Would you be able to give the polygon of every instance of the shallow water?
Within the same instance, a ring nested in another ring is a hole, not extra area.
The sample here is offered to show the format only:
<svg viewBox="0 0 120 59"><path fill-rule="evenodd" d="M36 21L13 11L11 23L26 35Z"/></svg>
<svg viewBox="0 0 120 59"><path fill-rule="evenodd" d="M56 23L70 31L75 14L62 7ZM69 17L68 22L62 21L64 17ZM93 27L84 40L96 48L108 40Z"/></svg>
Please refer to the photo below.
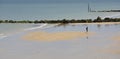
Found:
<svg viewBox="0 0 120 59"><path fill-rule="evenodd" d="M117 35L120 34L120 24L109 24L105 25L103 24L99 25L95 24L86 25L78 24L79 25L70 24L54 26L51 26L55 24L53 24L45 28L41 29L37 29L30 31L22 31L14 35L1 39L0 40L0 59L120 59L120 48L119 44L120 42L119 40L115 40L111 39L112 37ZM83 38L79 38L70 40L53 41L49 42L41 41L35 41L25 40L21 39L22 36L29 32L36 31L56 32L69 31L77 31L86 32L85 29L87 25L89 29L89 32L94 32L97 34L92 36L87 36ZM29 28L32 26L30 24L30 26L26 24L27 26L23 28L20 29ZM17 31L16 28L15 30Z"/></svg>
<svg viewBox="0 0 120 59"><path fill-rule="evenodd" d="M48 24L23 24L17 23L19 24L13 23L15 24L5 23L1 23L0 26L0 39L8 36L15 35L17 33L23 32L26 31L24 32L29 31L42 28Z"/></svg>

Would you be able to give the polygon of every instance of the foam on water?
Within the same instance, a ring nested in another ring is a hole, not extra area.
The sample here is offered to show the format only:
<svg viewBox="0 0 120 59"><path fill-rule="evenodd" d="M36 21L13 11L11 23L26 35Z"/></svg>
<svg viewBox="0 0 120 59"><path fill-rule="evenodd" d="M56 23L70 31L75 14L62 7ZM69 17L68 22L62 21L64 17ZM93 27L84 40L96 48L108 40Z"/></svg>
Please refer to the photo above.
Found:
<svg viewBox="0 0 120 59"><path fill-rule="evenodd" d="M6 34L2 33L0 35L0 39L6 38L7 37L12 36L18 33L23 32L21 31L19 32L11 32L13 33L10 32ZM24 31L26 31L38 29L45 27L47 24L42 24L42 25L35 27L24 29Z"/></svg>
<svg viewBox="0 0 120 59"><path fill-rule="evenodd" d="M44 24L43 25L36 27L29 28L27 29L23 29L26 30L32 30L42 28L48 24Z"/></svg>
<svg viewBox="0 0 120 59"><path fill-rule="evenodd" d="M53 25L46 26L49 24L42 24L36 27L33 27L21 30L22 31L13 32L9 32L5 34L6 33L1 33L0 35L0 39L2 39L10 37L22 32L30 31L30 30L43 29L47 29L55 26L59 24Z"/></svg>
<svg viewBox="0 0 120 59"><path fill-rule="evenodd" d="M2 34L0 34L0 39L2 39L8 36L5 36L7 35Z"/></svg>

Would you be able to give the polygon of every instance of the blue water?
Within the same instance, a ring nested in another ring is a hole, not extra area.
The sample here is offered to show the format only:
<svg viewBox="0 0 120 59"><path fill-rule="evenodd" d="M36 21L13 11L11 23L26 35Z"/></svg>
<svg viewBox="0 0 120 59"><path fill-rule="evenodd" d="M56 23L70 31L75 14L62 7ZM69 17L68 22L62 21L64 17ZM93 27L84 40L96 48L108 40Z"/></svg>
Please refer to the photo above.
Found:
<svg viewBox="0 0 120 59"><path fill-rule="evenodd" d="M25 3L27 4L23 3L24 4L17 3L19 4L15 3L0 3L0 19L7 20L5 19L20 20L40 20L51 19L49 20L53 19L57 20L58 19L65 19L63 18L68 19L87 19L85 18L90 19L88 18L93 19L94 19L98 16L101 16L102 18L107 17L120 17L120 13L114 12L116 13L110 12L112 13L88 13L88 9L87 11L88 6L88 2L75 2L77 3L73 2L74 3L70 2L72 3L35 3L37 4L33 3L35 4ZM120 3L118 2L89 2L90 6L92 10L107 10L116 9L120 9L119 4L120 6Z"/></svg>

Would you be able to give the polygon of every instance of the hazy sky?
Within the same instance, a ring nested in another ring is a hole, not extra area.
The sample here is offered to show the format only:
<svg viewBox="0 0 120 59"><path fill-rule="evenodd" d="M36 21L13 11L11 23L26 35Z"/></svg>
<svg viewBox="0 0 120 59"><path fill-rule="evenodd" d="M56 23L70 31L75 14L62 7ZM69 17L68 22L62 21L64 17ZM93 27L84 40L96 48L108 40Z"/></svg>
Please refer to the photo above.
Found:
<svg viewBox="0 0 120 59"><path fill-rule="evenodd" d="M0 0L0 19L6 19L23 20L23 19L27 20L25 19L29 20L44 19L65 19L63 18L71 19L92 18L99 16L110 16L108 15L112 16L111 15L107 13L105 14L99 14L101 13L93 14L89 14L87 11L87 4L90 3L91 3L91 8L94 9L120 9L120 0Z"/></svg>

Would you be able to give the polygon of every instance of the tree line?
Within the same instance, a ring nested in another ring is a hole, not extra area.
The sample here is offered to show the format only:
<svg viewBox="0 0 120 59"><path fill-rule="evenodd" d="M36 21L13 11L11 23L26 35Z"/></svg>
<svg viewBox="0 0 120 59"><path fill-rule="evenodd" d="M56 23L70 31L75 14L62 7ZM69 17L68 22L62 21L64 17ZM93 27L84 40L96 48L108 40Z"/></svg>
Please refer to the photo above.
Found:
<svg viewBox="0 0 120 59"><path fill-rule="evenodd" d="M120 22L120 18L106 18L102 19L102 18L98 16L97 18L93 20L91 19L84 19L78 20L74 19L68 20L69 19L57 20L0 20L0 23L36 23L34 24L39 23L89 23L102 22Z"/></svg>

